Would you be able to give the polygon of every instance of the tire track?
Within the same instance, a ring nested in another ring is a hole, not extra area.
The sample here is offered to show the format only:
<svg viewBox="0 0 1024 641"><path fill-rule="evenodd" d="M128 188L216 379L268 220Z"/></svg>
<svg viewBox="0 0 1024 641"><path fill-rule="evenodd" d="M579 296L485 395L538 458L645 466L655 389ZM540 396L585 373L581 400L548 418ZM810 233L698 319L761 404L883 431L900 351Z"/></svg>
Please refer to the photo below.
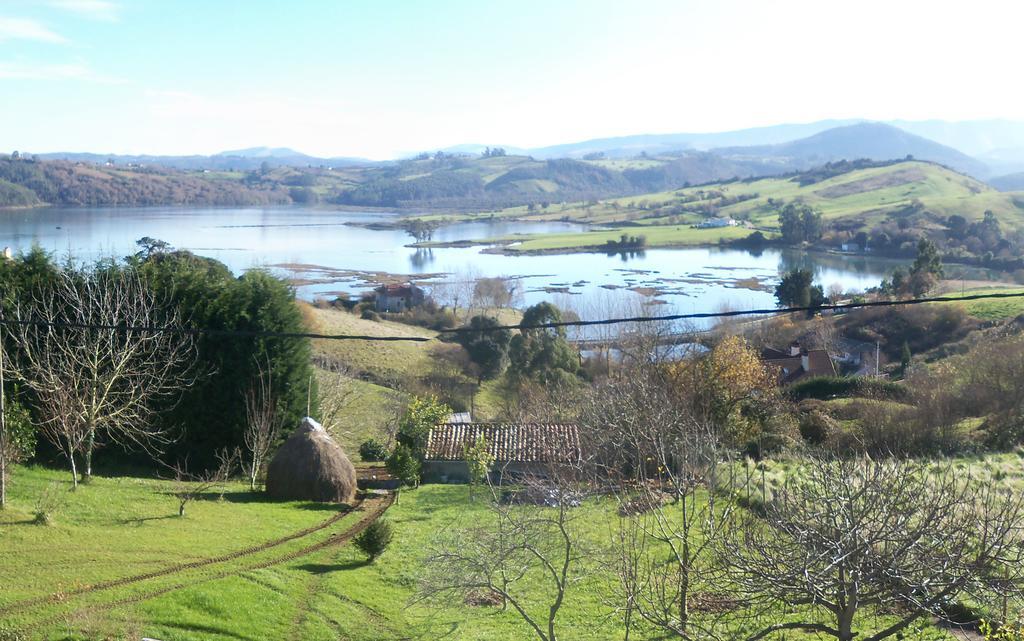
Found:
<svg viewBox="0 0 1024 641"><path fill-rule="evenodd" d="M367 508L367 514L356 523L342 532L333 534L327 539L273 559L269 559L247 567L218 572L129 597L93 606L82 607L72 611L72 615L92 614L113 609L118 607L135 604L154 599L169 593L201 584L253 571L267 568L297 559L331 547L343 545L355 537L386 511L393 504L394 496L389 494L380 498L360 502L360 506L351 511L356 511L369 502L374 503ZM31 633L66 618L69 613L61 612L24 627L20 632Z"/></svg>
<svg viewBox="0 0 1024 641"><path fill-rule="evenodd" d="M150 572L106 581L68 591L31 598L0 607L0 616L24 610L33 607L63 601L69 598L111 589L155 578L167 576L256 554L307 536L329 527L360 507L365 499L361 497L352 505L320 523L273 540L218 556L170 566Z"/></svg>

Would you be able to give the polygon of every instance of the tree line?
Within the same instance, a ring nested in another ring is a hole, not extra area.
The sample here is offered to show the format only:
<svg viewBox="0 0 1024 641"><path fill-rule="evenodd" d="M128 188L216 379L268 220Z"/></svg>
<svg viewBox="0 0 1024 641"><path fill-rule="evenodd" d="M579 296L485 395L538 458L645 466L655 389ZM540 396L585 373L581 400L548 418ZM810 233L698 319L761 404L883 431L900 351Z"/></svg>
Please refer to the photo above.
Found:
<svg viewBox="0 0 1024 641"><path fill-rule="evenodd" d="M255 387L274 400L274 412L283 426L281 437L317 404L307 339L232 336L232 332L303 332L304 326L291 289L284 282L257 268L237 277L222 263L171 249L159 241L144 239L138 255L86 264L59 262L38 247L0 264L0 313L8 323L0 329L5 378L3 396L15 419L0 441L0 450L26 455L34 438L62 457L77 480L89 480L98 451L114 459L141 455L167 462L187 457L197 470L217 465L217 453L246 446L246 430L252 421L251 396ZM179 327L177 332L152 332L141 327Z"/></svg>

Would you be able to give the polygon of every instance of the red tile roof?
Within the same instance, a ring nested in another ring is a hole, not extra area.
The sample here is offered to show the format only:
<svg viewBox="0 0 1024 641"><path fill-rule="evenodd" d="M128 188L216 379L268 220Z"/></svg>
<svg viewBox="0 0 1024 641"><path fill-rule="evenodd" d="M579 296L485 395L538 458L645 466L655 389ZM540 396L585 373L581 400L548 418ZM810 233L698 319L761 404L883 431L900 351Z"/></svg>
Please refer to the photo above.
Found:
<svg viewBox="0 0 1024 641"><path fill-rule="evenodd" d="M582 455L577 425L566 424L541 424L465 423L461 424L448 423L435 426L429 433L425 460L452 461L463 460L464 447L473 445L481 435L487 444L489 452L497 462L512 462L517 463L578 461Z"/></svg>

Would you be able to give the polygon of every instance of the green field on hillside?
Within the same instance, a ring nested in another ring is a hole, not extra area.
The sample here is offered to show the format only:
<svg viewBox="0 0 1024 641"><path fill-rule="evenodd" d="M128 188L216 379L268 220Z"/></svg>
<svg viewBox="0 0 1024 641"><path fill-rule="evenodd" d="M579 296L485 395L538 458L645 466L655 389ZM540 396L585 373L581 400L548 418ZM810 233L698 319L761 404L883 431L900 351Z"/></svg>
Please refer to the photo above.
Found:
<svg viewBox="0 0 1024 641"><path fill-rule="evenodd" d="M537 221L569 221L601 225L611 231L567 235L559 234L526 236L514 250L534 250L583 248L623 234L647 234L650 246L683 246L695 244L711 244L741 236L741 229L729 227L680 233L679 229L696 223L711 215L734 218L765 232L777 231L779 202L801 201L820 211L828 222L843 221L846 228L867 230L886 219L887 215L917 203L938 219L959 213L969 221L981 219L987 209L993 211L1006 230L1024 230L1024 194L1000 192L978 181L935 164L917 161L906 161L886 166L858 169L802 186L797 176L717 183L662 192L581 203L551 203L547 206L515 207L493 212L447 216L447 220L477 220L483 218L507 218ZM494 241L508 239L476 239Z"/></svg>
<svg viewBox="0 0 1024 641"><path fill-rule="evenodd" d="M1014 318L1024 313L1024 296L1017 298L978 300L959 303L969 315L982 320L993 321L1001 321ZM964 295L995 294L1024 294L1024 289L1020 288L992 287L968 290L962 293ZM955 296L958 294L954 293L948 295Z"/></svg>

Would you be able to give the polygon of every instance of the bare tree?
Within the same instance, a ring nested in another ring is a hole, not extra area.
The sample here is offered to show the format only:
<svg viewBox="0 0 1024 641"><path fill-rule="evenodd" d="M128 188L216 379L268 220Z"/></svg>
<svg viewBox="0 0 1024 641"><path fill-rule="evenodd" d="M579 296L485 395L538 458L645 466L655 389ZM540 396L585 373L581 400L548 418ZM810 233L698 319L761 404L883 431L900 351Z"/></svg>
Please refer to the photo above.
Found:
<svg viewBox="0 0 1024 641"><path fill-rule="evenodd" d="M98 270L90 272L61 272L51 287L35 289L19 307L15 336L18 351L19 377L36 398L41 417L40 431L67 457L77 487L76 453L84 459L83 481L91 478L93 454L102 438L124 445L147 448L159 445L166 438L154 418L158 406L169 403L194 381L195 344L189 334L152 330L156 327L180 325L178 313L159 303L134 271L127 270Z"/></svg>
<svg viewBox="0 0 1024 641"><path fill-rule="evenodd" d="M281 433L283 420L278 408L278 399L273 387L272 371L269 365L265 368L257 362L257 373L245 395L246 425L243 437L249 460L242 465L250 481L250 489L254 491L272 450Z"/></svg>
<svg viewBox="0 0 1024 641"><path fill-rule="evenodd" d="M179 503L178 517L184 517L188 503L197 499L221 486L229 480L236 467L240 458L238 450L232 451L224 450L217 453L218 467L199 473L193 473L188 470L188 463L187 459L168 468L174 473L174 485L173 494Z"/></svg>
<svg viewBox="0 0 1024 641"><path fill-rule="evenodd" d="M26 439L24 428L28 422L27 416L23 411L12 416L12 407L7 403L5 377L10 365L6 355L3 337L5 326L0 322L0 510L5 509L7 500L7 482L13 465L28 456L35 439ZM19 409L15 404L14 409Z"/></svg>
<svg viewBox="0 0 1024 641"><path fill-rule="evenodd" d="M770 617L746 638L751 641L785 630L802 630L846 641L854 638L877 641L895 636L922 617L946 618L943 606L966 597L978 603L994 602L1019 580L1022 557L1021 538L1024 498L989 481L974 480L959 473L951 464L931 464L892 459L882 461L860 458L851 460L811 460L764 504L763 517L746 510L734 510L721 529L714 533L719 560L727 571L727 581L749 616ZM894 615L881 621L861 615L867 609L883 608ZM796 606L794 613L779 621L778 604Z"/></svg>
<svg viewBox="0 0 1024 641"><path fill-rule="evenodd" d="M556 641L558 616L571 586L580 577L582 556L581 539L574 524L574 508L579 505L582 488L578 478L579 470L562 467L541 478L525 479L517 498L503 499L499 488L490 484L489 518L472 526L443 534L435 543L426 560L426 569L420 584L418 598L444 607L452 603L454 596L459 604L483 597L496 596L505 607L510 606L541 641ZM536 587L538 582L545 586L546 601L538 605Z"/></svg>
<svg viewBox="0 0 1024 641"><path fill-rule="evenodd" d="M6 366L5 347L3 340L5 325L0 322L0 509L6 508L8 467L14 462L14 451L12 435L8 431L6 411L5 370ZM2 314L0 314L0 321L2 320Z"/></svg>
<svg viewBox="0 0 1024 641"><path fill-rule="evenodd" d="M714 431L691 412L692 401L685 396L690 390L679 390L662 364L636 362L596 388L584 409L582 421L591 442L598 446L597 467L610 478L618 479L621 520L615 543L614 568L619 578L621 591L614 606L624 617L627 639L637 617L668 636L683 639L711 639L718 623L717 617L695 618L690 613L695 598L709 596L715 561L709 538L703 536L734 508L730 501L715 502L720 453Z"/></svg>
<svg viewBox="0 0 1024 641"><path fill-rule="evenodd" d="M321 424L332 430L340 430L346 412L350 411L350 405L360 397L359 389L356 385L355 378L346 366L339 364L335 364L330 371L321 371L317 377L318 391L318 404L319 416L316 417Z"/></svg>

